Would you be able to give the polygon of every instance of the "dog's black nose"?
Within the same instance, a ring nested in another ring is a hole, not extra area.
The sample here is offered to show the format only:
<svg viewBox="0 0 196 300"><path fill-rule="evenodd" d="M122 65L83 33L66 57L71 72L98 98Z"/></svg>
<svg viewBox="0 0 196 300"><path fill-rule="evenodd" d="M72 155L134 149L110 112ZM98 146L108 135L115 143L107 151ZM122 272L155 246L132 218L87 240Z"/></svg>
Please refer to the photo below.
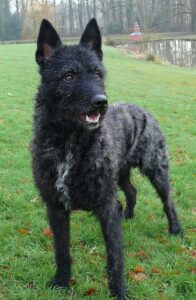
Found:
<svg viewBox="0 0 196 300"><path fill-rule="evenodd" d="M95 95L92 99L92 103L95 108L106 108L108 103L106 96L103 94L99 94Z"/></svg>

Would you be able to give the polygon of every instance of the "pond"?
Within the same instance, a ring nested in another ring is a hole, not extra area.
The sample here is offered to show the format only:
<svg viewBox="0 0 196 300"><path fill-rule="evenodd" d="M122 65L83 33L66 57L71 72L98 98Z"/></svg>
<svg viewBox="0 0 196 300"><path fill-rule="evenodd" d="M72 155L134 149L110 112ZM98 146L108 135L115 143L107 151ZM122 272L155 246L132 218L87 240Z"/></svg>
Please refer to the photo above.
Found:
<svg viewBox="0 0 196 300"><path fill-rule="evenodd" d="M147 46L147 49L148 53L152 54L159 57L162 61L181 66L192 67L196 66L196 41L176 40L164 40L162 41L156 41L148 42L146 46Z"/></svg>

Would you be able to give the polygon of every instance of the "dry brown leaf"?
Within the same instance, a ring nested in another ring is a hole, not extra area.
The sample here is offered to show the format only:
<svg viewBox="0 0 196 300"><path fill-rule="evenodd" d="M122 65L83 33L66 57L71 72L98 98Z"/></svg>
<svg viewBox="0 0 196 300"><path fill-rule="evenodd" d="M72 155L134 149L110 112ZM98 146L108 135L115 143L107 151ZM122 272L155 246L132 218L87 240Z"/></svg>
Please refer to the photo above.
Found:
<svg viewBox="0 0 196 300"><path fill-rule="evenodd" d="M72 278L69 280L69 285L76 285L77 283L76 279Z"/></svg>
<svg viewBox="0 0 196 300"><path fill-rule="evenodd" d="M128 271L130 272L128 274L131 279L135 281L143 281L147 279L148 277L145 273L141 272L140 273L136 273L132 271Z"/></svg>
<svg viewBox="0 0 196 300"><path fill-rule="evenodd" d="M53 234L48 225L47 227L43 229L43 235L49 238L52 238Z"/></svg>
<svg viewBox="0 0 196 300"><path fill-rule="evenodd" d="M156 268L152 268L151 273L154 274L160 274L162 272L160 270Z"/></svg>
<svg viewBox="0 0 196 300"><path fill-rule="evenodd" d="M140 266L136 266L133 271L135 273L140 273L144 272L144 268Z"/></svg>
<svg viewBox="0 0 196 300"><path fill-rule="evenodd" d="M90 288L85 292L84 292L83 296L85 296L85 297L93 295L96 291L96 289L94 288Z"/></svg>
<svg viewBox="0 0 196 300"><path fill-rule="evenodd" d="M141 251L136 252L131 254L126 254L130 257L138 257L144 259L145 259L147 255L146 256L146 252L141 250Z"/></svg>
<svg viewBox="0 0 196 300"><path fill-rule="evenodd" d="M18 232L22 234L28 234L29 232L29 230L27 229L22 228L18 229Z"/></svg>

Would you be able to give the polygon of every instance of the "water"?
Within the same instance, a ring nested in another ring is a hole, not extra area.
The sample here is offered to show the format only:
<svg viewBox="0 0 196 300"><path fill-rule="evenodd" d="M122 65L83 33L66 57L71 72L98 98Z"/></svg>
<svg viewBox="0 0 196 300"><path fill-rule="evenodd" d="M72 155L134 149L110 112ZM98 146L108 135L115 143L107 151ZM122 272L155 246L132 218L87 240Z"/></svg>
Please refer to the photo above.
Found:
<svg viewBox="0 0 196 300"><path fill-rule="evenodd" d="M181 66L192 67L196 66L196 41L174 40L165 40L161 41L156 41L148 42L147 45L147 49L148 53L152 54L159 57L163 62L169 62L169 63Z"/></svg>

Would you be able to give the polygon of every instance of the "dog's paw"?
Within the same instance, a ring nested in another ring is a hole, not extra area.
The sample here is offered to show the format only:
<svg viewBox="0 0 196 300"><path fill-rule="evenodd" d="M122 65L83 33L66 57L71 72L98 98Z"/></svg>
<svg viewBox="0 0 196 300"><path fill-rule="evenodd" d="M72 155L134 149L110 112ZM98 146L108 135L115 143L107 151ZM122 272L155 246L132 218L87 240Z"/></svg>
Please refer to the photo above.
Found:
<svg viewBox="0 0 196 300"><path fill-rule="evenodd" d="M121 295L117 295L117 300L128 300L128 298L126 294L119 294Z"/></svg>
<svg viewBox="0 0 196 300"><path fill-rule="evenodd" d="M129 299L127 294L127 290L125 289L122 290L117 292L112 292L112 290L110 296L118 300L128 300Z"/></svg>
<svg viewBox="0 0 196 300"><path fill-rule="evenodd" d="M122 293L118 294L111 294L110 296L115 299L120 300L129 300L129 299L126 293Z"/></svg>
<svg viewBox="0 0 196 300"><path fill-rule="evenodd" d="M49 282L48 287L52 289L56 288L59 289L57 288L61 289L65 289L68 285L69 282L65 279L60 278L56 277L55 277Z"/></svg>
<svg viewBox="0 0 196 300"><path fill-rule="evenodd" d="M183 237L184 233L184 232L180 224L177 224L173 225L173 226L169 228L169 233L173 235L178 235L182 237Z"/></svg>
<svg viewBox="0 0 196 300"><path fill-rule="evenodd" d="M131 219L135 216L134 215L133 211L131 211L127 209L125 209L124 213L124 217L126 220Z"/></svg>

